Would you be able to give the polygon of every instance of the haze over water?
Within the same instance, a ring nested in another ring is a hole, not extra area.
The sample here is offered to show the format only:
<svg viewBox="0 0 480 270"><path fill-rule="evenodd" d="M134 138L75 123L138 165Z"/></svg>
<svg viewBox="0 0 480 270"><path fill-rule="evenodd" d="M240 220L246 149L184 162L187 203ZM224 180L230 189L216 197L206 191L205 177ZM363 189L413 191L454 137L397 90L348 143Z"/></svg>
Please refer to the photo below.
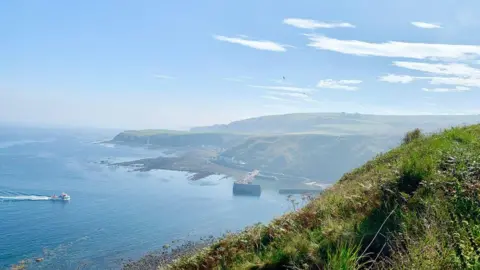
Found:
<svg viewBox="0 0 480 270"><path fill-rule="evenodd" d="M97 162L104 160L130 160L161 155L159 151L117 146L113 148L91 142L108 138L97 134L81 135L68 131L50 131L30 129L7 129L3 127L0 131L0 270L23 259L43 257L45 261L41 263L32 263L33 269L73 269L85 262L89 269L101 269L118 268L120 259L137 258L149 251L161 248L165 244L177 239L197 239L202 236L218 235L230 230L234 231L257 222L266 222L288 210L288 202L274 191L264 190L260 198L232 197L232 180L214 176L195 182L188 181L185 173L168 171L130 172L124 168L109 168ZM73 198L69 203L47 201L41 198L66 191Z"/></svg>

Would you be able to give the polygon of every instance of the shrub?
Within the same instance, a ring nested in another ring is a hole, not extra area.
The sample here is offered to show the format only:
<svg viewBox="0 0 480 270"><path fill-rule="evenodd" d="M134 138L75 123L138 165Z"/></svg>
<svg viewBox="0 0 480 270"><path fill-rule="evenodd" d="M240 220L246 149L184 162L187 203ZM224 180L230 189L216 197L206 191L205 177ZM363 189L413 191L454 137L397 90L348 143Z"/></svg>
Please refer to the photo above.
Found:
<svg viewBox="0 0 480 270"><path fill-rule="evenodd" d="M404 192L411 195L418 187L421 182L431 176L434 172L435 165L431 157L419 155L416 153L412 153L410 157L403 162L400 168L400 178L397 185L400 192Z"/></svg>
<svg viewBox="0 0 480 270"><path fill-rule="evenodd" d="M417 128L413 130L406 133L403 139L403 144L407 144L413 141L422 137L423 135L420 129Z"/></svg>

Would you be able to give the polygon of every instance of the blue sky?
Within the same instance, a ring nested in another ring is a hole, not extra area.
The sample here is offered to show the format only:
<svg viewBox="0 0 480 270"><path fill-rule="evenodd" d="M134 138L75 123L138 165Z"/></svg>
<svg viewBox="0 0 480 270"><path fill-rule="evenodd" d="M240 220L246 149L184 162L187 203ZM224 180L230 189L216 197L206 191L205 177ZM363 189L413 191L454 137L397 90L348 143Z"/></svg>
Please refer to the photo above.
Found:
<svg viewBox="0 0 480 270"><path fill-rule="evenodd" d="M480 114L480 35L480 1L414 1L354 0L332 1L285 1L255 0L233 1L208 0L202 1L104 0L62 1L58 0L40 1L5 0L0 3L0 122L14 122L78 126L129 128L178 128L219 123L261 115L300 112L351 112L385 114Z"/></svg>

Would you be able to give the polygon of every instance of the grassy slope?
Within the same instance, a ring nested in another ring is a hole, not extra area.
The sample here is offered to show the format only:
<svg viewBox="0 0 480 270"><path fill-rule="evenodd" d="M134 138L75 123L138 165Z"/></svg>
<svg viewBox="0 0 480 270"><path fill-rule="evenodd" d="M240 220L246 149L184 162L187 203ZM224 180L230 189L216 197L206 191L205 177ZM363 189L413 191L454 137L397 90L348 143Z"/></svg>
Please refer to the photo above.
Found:
<svg viewBox="0 0 480 270"><path fill-rule="evenodd" d="M258 225L245 229L243 233L229 235L192 256L184 256L167 268L174 269L357 269L363 264L374 269L479 269L480 221L480 124L471 127L456 128L425 138L420 138L377 157L363 166L344 175L339 182L299 211L293 212L276 219L266 226Z"/></svg>

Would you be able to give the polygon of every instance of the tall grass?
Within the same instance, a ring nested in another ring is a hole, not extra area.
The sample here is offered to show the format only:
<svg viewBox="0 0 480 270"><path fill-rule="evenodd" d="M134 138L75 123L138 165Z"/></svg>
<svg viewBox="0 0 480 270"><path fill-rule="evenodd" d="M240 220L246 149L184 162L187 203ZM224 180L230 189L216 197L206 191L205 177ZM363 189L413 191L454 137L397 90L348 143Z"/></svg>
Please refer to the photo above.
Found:
<svg viewBox="0 0 480 270"><path fill-rule="evenodd" d="M361 246L357 244L352 244L345 242L343 242L332 248L327 251L327 261L325 265L325 269L332 270L355 270L364 268L369 262L362 262L364 255L359 254L361 250Z"/></svg>

